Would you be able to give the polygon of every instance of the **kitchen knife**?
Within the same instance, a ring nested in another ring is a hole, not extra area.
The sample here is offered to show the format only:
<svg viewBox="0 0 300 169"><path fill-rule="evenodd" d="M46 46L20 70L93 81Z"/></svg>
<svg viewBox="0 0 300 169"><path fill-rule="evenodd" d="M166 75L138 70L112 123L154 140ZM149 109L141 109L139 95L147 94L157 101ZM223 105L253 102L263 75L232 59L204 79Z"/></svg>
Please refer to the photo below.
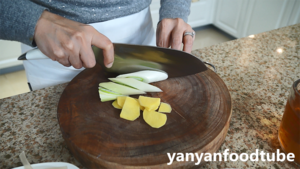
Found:
<svg viewBox="0 0 300 169"><path fill-rule="evenodd" d="M163 48L159 47L138 45L126 44L114 43L114 51L115 55L114 62L113 66L110 68L106 68L103 63L103 54L102 49L95 46L91 46L95 55L97 62L98 63L105 67L105 71L113 73L121 74L134 72L142 70L154 70L167 72L169 77L177 77L190 75L198 73L207 70L207 68L201 60L190 54L182 51L167 48ZM33 49L21 55L18 59L19 60L44 59L50 59L42 53L39 49Z"/></svg>

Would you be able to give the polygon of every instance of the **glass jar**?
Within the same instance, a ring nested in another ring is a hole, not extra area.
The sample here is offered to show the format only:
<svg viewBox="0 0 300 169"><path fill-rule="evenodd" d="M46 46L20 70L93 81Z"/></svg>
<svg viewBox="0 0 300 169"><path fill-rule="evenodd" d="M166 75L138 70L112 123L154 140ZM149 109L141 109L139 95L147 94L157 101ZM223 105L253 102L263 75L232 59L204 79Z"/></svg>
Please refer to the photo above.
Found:
<svg viewBox="0 0 300 169"><path fill-rule="evenodd" d="M279 140L281 147L285 153L294 153L295 157L295 162L299 164L300 166L300 79L299 79L293 83L287 102L284 113L279 130L279 135L278 133Z"/></svg>

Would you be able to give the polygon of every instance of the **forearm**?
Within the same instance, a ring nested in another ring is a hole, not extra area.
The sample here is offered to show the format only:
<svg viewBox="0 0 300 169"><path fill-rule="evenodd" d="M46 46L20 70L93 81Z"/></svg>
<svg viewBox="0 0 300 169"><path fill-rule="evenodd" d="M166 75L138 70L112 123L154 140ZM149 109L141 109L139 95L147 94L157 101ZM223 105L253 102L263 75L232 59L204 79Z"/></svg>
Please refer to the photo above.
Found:
<svg viewBox="0 0 300 169"><path fill-rule="evenodd" d="M160 21L165 18L180 18L184 20L187 24L188 16L190 14L190 10L191 0L161 0L160 16L159 21Z"/></svg>
<svg viewBox="0 0 300 169"><path fill-rule="evenodd" d="M0 39L18 41L26 44L32 46L32 43L36 24L38 20L42 13L46 8L28 0L8 0L6 1L2 1L0 7L1 14L0 17L1 22L0 29Z"/></svg>

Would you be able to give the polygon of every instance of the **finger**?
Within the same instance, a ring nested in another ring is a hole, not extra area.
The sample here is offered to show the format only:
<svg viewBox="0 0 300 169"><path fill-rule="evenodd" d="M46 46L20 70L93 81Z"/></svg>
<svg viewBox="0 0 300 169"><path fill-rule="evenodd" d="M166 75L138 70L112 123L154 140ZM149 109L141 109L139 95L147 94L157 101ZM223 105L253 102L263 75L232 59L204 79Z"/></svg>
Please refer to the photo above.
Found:
<svg viewBox="0 0 300 169"><path fill-rule="evenodd" d="M78 69L82 68L82 62L80 58L80 46L77 41L73 41L69 40L61 45L63 46L63 47L65 51L65 53L68 53L68 60L71 65L75 68Z"/></svg>
<svg viewBox="0 0 300 169"><path fill-rule="evenodd" d="M68 59L68 57L69 57L67 53L60 48L59 50L55 50L54 53L56 62L57 61L61 64L67 67L70 67L71 65Z"/></svg>
<svg viewBox="0 0 300 169"><path fill-rule="evenodd" d="M194 38L190 35L187 35L183 37L183 51L190 53L191 53L193 45Z"/></svg>
<svg viewBox="0 0 300 169"><path fill-rule="evenodd" d="M94 67L96 63L94 54L93 53L91 47L91 38L88 38L90 34L90 33L88 30L87 32L83 31L78 31L74 33L73 33L71 37L72 38L67 39L63 45L65 49L68 53L68 58L69 62L73 65L73 67L78 69L83 67L88 68Z"/></svg>
<svg viewBox="0 0 300 169"><path fill-rule="evenodd" d="M40 49L43 53L54 61L56 61L63 65L64 66L68 67L71 66L70 61L69 63L68 56L69 56L60 42L49 38L45 41L49 44L46 46L42 46L44 45L39 46Z"/></svg>
<svg viewBox="0 0 300 169"><path fill-rule="evenodd" d="M51 60L57 61L61 64L67 67L71 66L71 65L68 59L69 55L68 54L63 48L62 46L53 45L52 48L52 52L51 52L49 57L54 59Z"/></svg>
<svg viewBox="0 0 300 169"><path fill-rule="evenodd" d="M71 65L71 64L68 59L68 55L67 57L61 58L56 58L56 61L60 63L61 64L66 67L70 67Z"/></svg>
<svg viewBox="0 0 300 169"><path fill-rule="evenodd" d="M57 62L58 62L64 66L66 67L70 67L71 65L69 61L61 60L57 60Z"/></svg>
<svg viewBox="0 0 300 169"><path fill-rule="evenodd" d="M158 47L162 47L167 48L170 46L170 42L171 32L170 26L173 26L167 24L162 20L159 25L157 29L156 40L156 44Z"/></svg>
<svg viewBox="0 0 300 169"><path fill-rule="evenodd" d="M87 68L91 68L95 66L96 62L94 54L91 47L91 43L90 45L89 43L85 45L81 48L80 53L80 59L82 62L83 67ZM90 58L89 57L89 56L93 56ZM88 57L89 59L87 59Z"/></svg>
<svg viewBox="0 0 300 169"><path fill-rule="evenodd" d="M183 39L183 35L184 31L183 30L179 28L175 28L172 32L171 48L173 49L180 50L181 48L181 46L183 41L182 37Z"/></svg>
<svg viewBox="0 0 300 169"><path fill-rule="evenodd" d="M110 68L112 66L114 59L114 50L112 42L105 36L94 29L92 39L92 45L96 45L95 46L102 49L103 51L104 61L104 65L108 68ZM91 49L90 49L91 51L93 50Z"/></svg>
<svg viewBox="0 0 300 169"><path fill-rule="evenodd" d="M68 59L70 63L74 68L78 69L82 68L83 64L82 66L82 62L80 57L80 53L79 52L75 54L73 53L70 57L69 55L69 59Z"/></svg>

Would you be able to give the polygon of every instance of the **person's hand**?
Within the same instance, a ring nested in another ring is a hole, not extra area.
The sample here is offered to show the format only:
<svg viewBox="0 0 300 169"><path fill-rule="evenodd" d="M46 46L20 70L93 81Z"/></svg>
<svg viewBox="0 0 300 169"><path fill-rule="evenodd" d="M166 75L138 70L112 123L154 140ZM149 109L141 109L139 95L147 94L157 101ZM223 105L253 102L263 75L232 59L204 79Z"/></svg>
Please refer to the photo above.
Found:
<svg viewBox="0 0 300 169"><path fill-rule="evenodd" d="M191 53L192 49L193 43L195 36L188 35L184 36L185 31L186 32L194 32L190 25L186 24L183 19L178 18L174 19L166 18L162 20L161 21L157 26L156 39L156 45L160 47L169 48L171 45L171 48L179 50L181 49L182 42L183 44L183 51L190 53Z"/></svg>
<svg viewBox="0 0 300 169"><path fill-rule="evenodd" d="M70 20L55 14L51 13L47 11L44 11L41 16L36 25L34 36L34 39L39 49L47 56L53 60L58 62L65 66L72 66L78 69L83 67L88 68L94 67L96 63L94 54L92 50L91 45L93 45L103 49L104 63L106 67L111 67L113 63L114 57L113 43L105 36L101 34L91 26Z"/></svg>

